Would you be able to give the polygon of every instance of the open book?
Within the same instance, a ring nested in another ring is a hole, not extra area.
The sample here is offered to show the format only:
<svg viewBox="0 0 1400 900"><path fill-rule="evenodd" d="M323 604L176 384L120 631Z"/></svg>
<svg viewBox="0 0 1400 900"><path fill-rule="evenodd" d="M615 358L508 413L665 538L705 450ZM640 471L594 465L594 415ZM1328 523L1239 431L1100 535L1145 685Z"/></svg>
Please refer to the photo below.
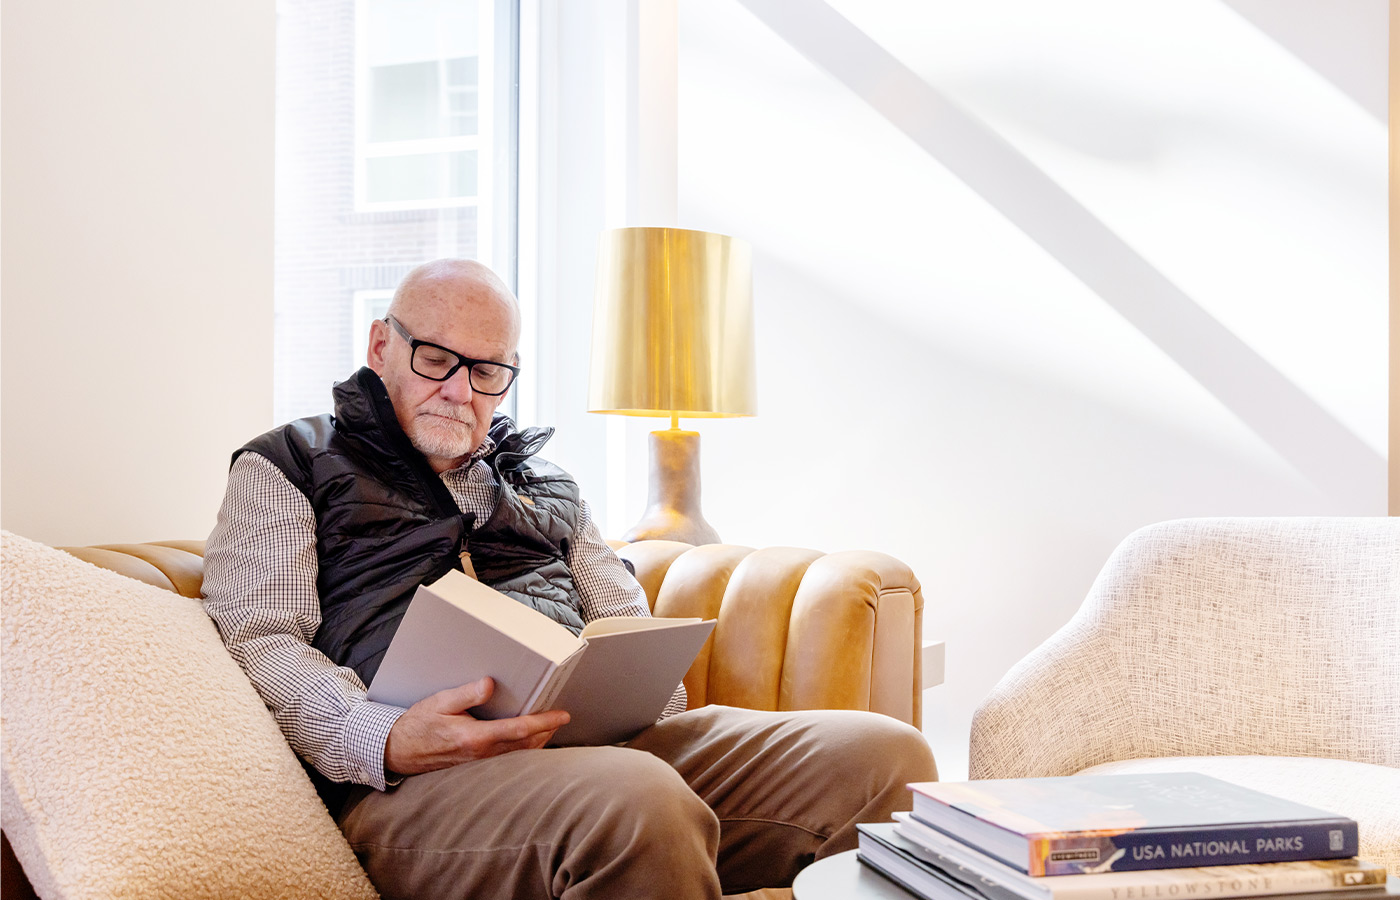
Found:
<svg viewBox="0 0 1400 900"><path fill-rule="evenodd" d="M565 709L572 718L551 740L554 745L603 744L626 741L656 721L714 627L714 620L610 616L587 623L580 638L539 612L455 570L432 584L419 587L369 688L368 699L405 708L434 693L491 675L496 687L490 701L469 711L476 717L491 719L516 716L551 709Z"/></svg>

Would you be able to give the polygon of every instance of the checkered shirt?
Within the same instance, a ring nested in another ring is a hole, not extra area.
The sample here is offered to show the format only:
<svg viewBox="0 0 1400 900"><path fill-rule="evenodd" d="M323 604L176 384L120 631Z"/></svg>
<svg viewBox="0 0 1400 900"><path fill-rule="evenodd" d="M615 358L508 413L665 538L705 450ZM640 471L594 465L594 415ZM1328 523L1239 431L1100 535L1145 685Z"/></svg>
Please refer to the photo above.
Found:
<svg viewBox="0 0 1400 900"><path fill-rule="evenodd" d="M292 748L332 781L360 783L381 790L401 779L384 769L384 750L389 731L404 709L367 700L365 684L352 669L337 666L310 644L322 620L317 584L316 519L311 503L268 458L245 451L233 465L217 523L209 539L205 555L204 606L228 648L265 701ZM600 535L587 504L582 502L575 539L570 542L565 560L576 582L585 622L611 615L650 616L644 591ZM494 447L489 437L465 464L440 475L462 512L476 512L477 521L485 521L495 509L499 491L485 457ZM662 717L684 710L687 699L682 685L669 702Z"/></svg>

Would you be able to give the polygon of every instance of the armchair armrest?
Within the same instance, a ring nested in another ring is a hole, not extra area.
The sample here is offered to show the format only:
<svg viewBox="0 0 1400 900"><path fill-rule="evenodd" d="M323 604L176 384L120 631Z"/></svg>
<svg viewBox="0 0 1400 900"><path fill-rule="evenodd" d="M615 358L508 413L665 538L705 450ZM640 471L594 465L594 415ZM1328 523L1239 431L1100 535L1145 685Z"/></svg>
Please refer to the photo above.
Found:
<svg viewBox="0 0 1400 900"><path fill-rule="evenodd" d="M779 547L760 550L734 545L716 544L697 547L667 540L618 545L619 554L632 562L654 612L658 616L697 616L719 620L714 633L684 679L691 707L712 703L772 710L829 708L867 710L887 714L917 727L921 726L923 597L919 583L907 566L888 555L867 550L825 554L813 550Z"/></svg>
<svg viewBox="0 0 1400 900"><path fill-rule="evenodd" d="M1116 668L1112 647L1079 618L1066 625L1012 668L983 701L973 717L970 736L970 779L1069 776L1089 766L1131 756L1132 710L1126 696L1112 688Z"/></svg>
<svg viewBox="0 0 1400 900"><path fill-rule="evenodd" d="M1400 764L1400 665L1394 652L1400 625L1400 521L1378 517L1296 518L1190 518L1154 524L1132 533L1113 552L1074 618L1007 673L973 716L970 747L970 777L993 778L1063 775L1109 761L1158 757L1255 755L1332 758L1392 767Z"/></svg>

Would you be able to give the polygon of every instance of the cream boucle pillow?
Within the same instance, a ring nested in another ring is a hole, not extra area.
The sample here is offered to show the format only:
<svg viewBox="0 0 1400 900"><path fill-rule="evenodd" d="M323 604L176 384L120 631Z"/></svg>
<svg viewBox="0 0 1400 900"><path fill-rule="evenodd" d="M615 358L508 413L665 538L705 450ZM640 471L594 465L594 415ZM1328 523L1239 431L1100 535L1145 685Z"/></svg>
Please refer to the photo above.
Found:
<svg viewBox="0 0 1400 900"><path fill-rule="evenodd" d="M3 635L3 699L0 703L0 745L3 749L3 826L38 893L47 898L373 898L376 894L254 689L228 654L198 602L96 567L62 552L3 531L0 631Z"/></svg>

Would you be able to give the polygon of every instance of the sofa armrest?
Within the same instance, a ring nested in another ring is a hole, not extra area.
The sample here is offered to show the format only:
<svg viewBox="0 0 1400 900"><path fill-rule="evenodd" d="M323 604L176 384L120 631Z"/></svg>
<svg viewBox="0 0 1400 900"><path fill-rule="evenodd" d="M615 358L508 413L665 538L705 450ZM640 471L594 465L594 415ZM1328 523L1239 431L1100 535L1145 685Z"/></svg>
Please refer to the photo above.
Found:
<svg viewBox="0 0 1400 900"><path fill-rule="evenodd" d="M760 550L734 545L716 544L696 547L669 541L645 541L619 547L619 554L631 561L656 615L717 618L716 630L685 678L691 707L712 703L770 710L831 708L870 710L895 717L917 727L921 726L921 647L923 600L919 583L907 566L886 554L864 551L825 554L812 550L778 547Z"/></svg>
<svg viewBox="0 0 1400 900"><path fill-rule="evenodd" d="M167 541L156 543L139 543L57 548L97 566L191 598L200 598L203 574L204 541Z"/></svg>

